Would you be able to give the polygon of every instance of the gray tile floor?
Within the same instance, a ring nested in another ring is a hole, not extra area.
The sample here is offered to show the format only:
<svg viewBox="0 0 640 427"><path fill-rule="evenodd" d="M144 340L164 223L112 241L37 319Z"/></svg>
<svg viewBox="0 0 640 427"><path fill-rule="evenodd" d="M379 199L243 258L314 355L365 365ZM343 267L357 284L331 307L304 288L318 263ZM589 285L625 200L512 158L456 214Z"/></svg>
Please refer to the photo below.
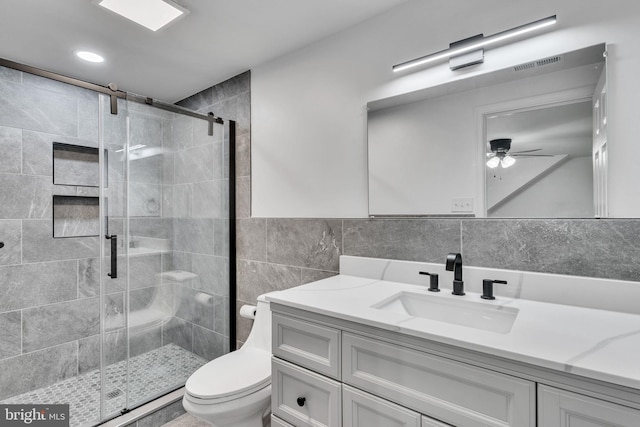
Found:
<svg viewBox="0 0 640 427"><path fill-rule="evenodd" d="M126 407L135 405L172 388L179 386L196 370L208 361L174 344L169 344L130 359L128 364L124 361L105 367L105 414L115 413ZM43 388L9 398L1 402L7 404L32 403L44 404L51 403L70 403L70 426L95 425L100 417L100 394L101 384L100 371L96 370L91 372L62 381ZM129 396L127 401L127 391L129 391Z"/></svg>
<svg viewBox="0 0 640 427"><path fill-rule="evenodd" d="M211 424L201 420L189 414L184 414L179 417L167 423L162 425L161 427L211 427Z"/></svg>

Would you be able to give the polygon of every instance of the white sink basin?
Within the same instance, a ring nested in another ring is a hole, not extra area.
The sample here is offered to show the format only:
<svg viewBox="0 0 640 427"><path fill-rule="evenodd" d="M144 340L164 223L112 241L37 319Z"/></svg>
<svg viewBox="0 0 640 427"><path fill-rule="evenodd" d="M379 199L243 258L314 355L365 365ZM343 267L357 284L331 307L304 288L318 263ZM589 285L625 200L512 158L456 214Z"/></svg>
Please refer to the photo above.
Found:
<svg viewBox="0 0 640 427"><path fill-rule="evenodd" d="M499 306L481 302L474 302L466 300L455 300L451 298L427 294L425 289L425 294L409 292L400 292L372 306L373 308L406 315L493 332L505 334L509 333L519 312L518 308Z"/></svg>

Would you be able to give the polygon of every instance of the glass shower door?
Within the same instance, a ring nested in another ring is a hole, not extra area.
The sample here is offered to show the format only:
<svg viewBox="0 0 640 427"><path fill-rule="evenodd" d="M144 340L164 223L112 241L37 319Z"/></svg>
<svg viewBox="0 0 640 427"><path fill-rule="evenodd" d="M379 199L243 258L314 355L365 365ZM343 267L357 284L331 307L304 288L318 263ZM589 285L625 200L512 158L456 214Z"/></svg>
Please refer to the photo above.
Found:
<svg viewBox="0 0 640 427"><path fill-rule="evenodd" d="M128 405L129 373L129 332L127 326L128 322L129 288L128 280L127 245L128 236L127 223L128 188L127 181L127 159L129 144L129 129L128 102L122 98L117 100L117 114L111 114L110 96L100 95L101 164L102 218L101 291L101 419L107 419L119 415Z"/></svg>
<svg viewBox="0 0 640 427"><path fill-rule="evenodd" d="M129 102L128 199L128 251L129 285L128 294L129 386L129 406L136 406L181 386L194 371L208 361L228 351L228 334L225 329L228 316L228 255L225 251L227 238L225 217L224 166L222 125L214 124L213 135L209 135L209 121L160 109L149 105Z"/></svg>
<svg viewBox="0 0 640 427"><path fill-rule="evenodd" d="M213 123L213 135L209 135L209 121L164 110L132 101L118 100L118 115L111 115L106 96L102 101L102 126L104 243L102 261L102 367L102 398L103 418L109 418L138 406L181 386L194 371L208 361L229 351L229 307L228 182L223 124Z"/></svg>
<svg viewBox="0 0 640 427"><path fill-rule="evenodd" d="M0 117L0 138L4 145L5 160L0 171L0 300L0 404L68 404L71 427L95 425L181 386L200 365L229 351L231 333L229 232L229 136L234 134L216 118L188 112L162 104L163 109L147 104L154 101L0 59L0 101L9 107ZM117 96L117 114L112 114L112 96Z"/></svg>

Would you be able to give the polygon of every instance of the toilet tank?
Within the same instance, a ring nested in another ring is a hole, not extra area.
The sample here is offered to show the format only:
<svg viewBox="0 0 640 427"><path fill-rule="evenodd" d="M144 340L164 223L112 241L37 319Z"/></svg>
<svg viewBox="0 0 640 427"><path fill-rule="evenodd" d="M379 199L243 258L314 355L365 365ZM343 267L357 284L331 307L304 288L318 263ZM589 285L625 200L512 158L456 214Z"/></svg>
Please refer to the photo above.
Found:
<svg viewBox="0 0 640 427"><path fill-rule="evenodd" d="M243 347L248 347L259 348L271 353L271 337L272 333L271 320L271 313L269 303L266 299L266 293L257 297L257 306L255 319L249 335Z"/></svg>

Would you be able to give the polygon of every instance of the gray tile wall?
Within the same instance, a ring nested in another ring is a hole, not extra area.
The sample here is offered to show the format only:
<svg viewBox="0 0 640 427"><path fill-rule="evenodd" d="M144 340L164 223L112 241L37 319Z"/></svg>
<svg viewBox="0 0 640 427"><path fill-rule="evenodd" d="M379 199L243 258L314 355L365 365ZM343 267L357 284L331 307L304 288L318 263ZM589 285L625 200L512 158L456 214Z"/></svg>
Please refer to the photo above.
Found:
<svg viewBox="0 0 640 427"><path fill-rule="evenodd" d="M640 281L640 220L632 219L627 220L457 219L311 219L250 218L250 72L246 73L201 92L181 102L185 106L202 111L214 111L224 117L238 120L240 127L236 157L237 183L237 266L238 270L236 314L242 304L255 302L255 296L267 291L287 288L337 274L337 258L339 254L435 262L444 262L448 252L458 251L462 253L465 264L469 265ZM238 317L238 339L243 342L250 330L251 322Z"/></svg>
<svg viewBox="0 0 640 427"><path fill-rule="evenodd" d="M98 254L98 238L75 238L53 239L52 217L53 213L52 199L54 194L67 195L88 194L88 189L74 186L53 184L52 142L57 142L95 147L98 143L98 94L0 67L0 239L5 245L0 250L0 400L41 387L78 374L84 356L82 343L99 332L99 306L95 258Z"/></svg>

